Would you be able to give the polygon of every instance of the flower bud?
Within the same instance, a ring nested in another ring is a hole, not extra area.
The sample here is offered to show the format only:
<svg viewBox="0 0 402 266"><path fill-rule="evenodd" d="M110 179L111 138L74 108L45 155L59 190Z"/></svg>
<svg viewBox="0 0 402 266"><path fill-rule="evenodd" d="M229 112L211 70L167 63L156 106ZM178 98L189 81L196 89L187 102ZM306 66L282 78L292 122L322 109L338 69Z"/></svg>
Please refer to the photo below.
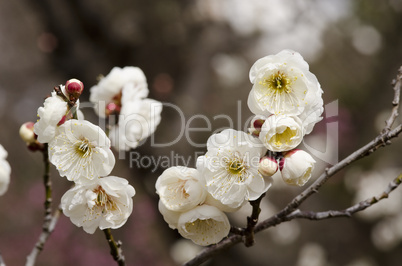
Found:
<svg viewBox="0 0 402 266"><path fill-rule="evenodd" d="M311 176L312 172L314 168L315 161L310 154L302 150L296 149L286 153L279 163L279 165L283 180L288 184L293 185L302 186L307 183Z"/></svg>
<svg viewBox="0 0 402 266"><path fill-rule="evenodd" d="M19 133L21 138L26 144L28 148L28 149L32 151L43 150L43 144L37 141L37 136L34 132L34 123L32 122L25 122L20 128Z"/></svg>
<svg viewBox="0 0 402 266"><path fill-rule="evenodd" d="M34 131L34 123L32 122L26 122L20 127L19 132L21 139L28 145L35 142L36 141L36 137Z"/></svg>
<svg viewBox="0 0 402 266"><path fill-rule="evenodd" d="M114 114L119 114L121 109L121 106L120 106L113 102L106 104L106 110L105 114L108 116Z"/></svg>
<svg viewBox="0 0 402 266"><path fill-rule="evenodd" d="M249 133L257 137L258 137L261 131L261 128L265 121L265 117L258 115L254 117L250 124Z"/></svg>
<svg viewBox="0 0 402 266"><path fill-rule="evenodd" d="M266 176L270 176L274 175L277 171L278 169L278 165L277 161L273 158L269 156L265 156L260 159L258 171L263 175Z"/></svg>
<svg viewBox="0 0 402 266"><path fill-rule="evenodd" d="M69 100L73 101L74 100L76 101L82 93L84 88L84 85L80 80L76 79L71 79L67 81L65 85L65 90L68 96Z"/></svg>

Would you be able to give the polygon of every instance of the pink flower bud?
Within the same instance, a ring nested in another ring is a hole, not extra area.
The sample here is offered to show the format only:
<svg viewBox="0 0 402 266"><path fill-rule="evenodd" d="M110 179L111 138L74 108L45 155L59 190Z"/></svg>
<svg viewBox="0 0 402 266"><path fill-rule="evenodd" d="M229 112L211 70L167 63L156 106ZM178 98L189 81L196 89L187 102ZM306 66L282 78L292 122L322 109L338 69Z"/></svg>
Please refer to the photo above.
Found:
<svg viewBox="0 0 402 266"><path fill-rule="evenodd" d="M84 87L84 85L80 80L76 79L71 79L67 81L65 85L65 89L66 93L69 95L70 100L77 99L78 99L81 94L82 94Z"/></svg>
<svg viewBox="0 0 402 266"><path fill-rule="evenodd" d="M119 114L121 109L121 106L120 106L113 102L112 102L106 105L106 115L108 116L112 114Z"/></svg>
<svg viewBox="0 0 402 266"><path fill-rule="evenodd" d="M19 133L21 138L27 145L28 149L32 151L43 150L43 144L38 142L37 140L37 136L34 132L34 123L32 122L25 122L20 128Z"/></svg>
<svg viewBox="0 0 402 266"><path fill-rule="evenodd" d="M21 139L28 145L36 141L36 137L34 131L34 123L32 122L26 122L20 127L19 132Z"/></svg>
<svg viewBox="0 0 402 266"><path fill-rule="evenodd" d="M254 136L258 137L261 131L261 128L265 121L265 117L257 115L257 116L254 117L250 124L251 124L249 130L250 134L254 135Z"/></svg>
<svg viewBox="0 0 402 266"><path fill-rule="evenodd" d="M269 156L265 156L260 159L258 171L263 175L266 176L270 176L274 175L277 171L278 169L278 165L277 161L273 158Z"/></svg>
<svg viewBox="0 0 402 266"><path fill-rule="evenodd" d="M315 161L310 154L302 150L296 149L286 153L279 163L279 165L283 180L288 184L292 185L303 186L311 177L312 172L314 168Z"/></svg>

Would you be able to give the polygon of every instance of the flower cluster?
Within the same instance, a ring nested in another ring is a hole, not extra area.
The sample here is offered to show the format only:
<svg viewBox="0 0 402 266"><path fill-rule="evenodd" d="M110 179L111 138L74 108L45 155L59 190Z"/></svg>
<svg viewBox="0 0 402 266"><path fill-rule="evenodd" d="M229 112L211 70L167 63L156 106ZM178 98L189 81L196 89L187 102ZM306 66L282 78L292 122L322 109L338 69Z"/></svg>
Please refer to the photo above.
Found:
<svg viewBox="0 0 402 266"><path fill-rule="evenodd" d="M159 209L165 220L172 229L177 229L181 235L200 245L214 244L225 238L231 229L225 212L232 212L237 210L247 202L257 200L266 193L273 183L272 177L279 169L286 184L302 186L310 179L315 161L307 152L295 148L300 144L306 134L310 133L316 123L320 121L323 110L322 90L316 78L309 70L309 66L297 52L285 50L275 55L268 56L258 60L250 69L250 79L253 84L248 100L248 106L255 116L252 120L249 134L231 129L226 129L209 137L207 144L207 153L197 158L196 169L177 166L166 169L156 182L156 191L160 198Z"/></svg>
<svg viewBox="0 0 402 266"><path fill-rule="evenodd" d="M91 88L90 100L95 106L95 112L101 117L109 119L110 131L109 135L113 146L120 150L128 150L132 148L136 148L144 139L153 134L161 119L162 103L152 99L146 98L149 92L146 78L142 70L137 67L123 67L125 68L114 67L108 75L100 79L99 83Z"/></svg>
<svg viewBox="0 0 402 266"><path fill-rule="evenodd" d="M61 85L55 88L50 97L45 100L44 105L38 109L39 120L34 124L32 133L32 127L28 122L20 128L20 134L29 146L37 141L43 144L47 142L49 161L55 165L60 175L74 182L74 186L63 195L61 201L61 207L65 215L69 217L74 224L84 229L88 233L94 233L97 228L103 229L110 228L114 229L122 226L130 215L133 207L132 198L135 194L135 190L125 179L109 175L114 167L115 163L115 158L111 148L110 140L101 128L84 119L79 109L79 99L84 87L81 81L74 79L68 80L65 86Z"/></svg>
<svg viewBox="0 0 402 266"><path fill-rule="evenodd" d="M219 204L212 200L205 189L205 181L202 175L197 169L177 166L169 168L159 177L156 183L156 190L160 197L159 205L159 209L165 220L172 229L178 229L179 233L184 237L190 239L196 244L204 246L219 242L223 238L229 233L230 227L229 221L225 213L219 208Z"/></svg>
<svg viewBox="0 0 402 266"><path fill-rule="evenodd" d="M289 50L283 50L277 54L264 57L256 61L252 67L249 74L250 80L253 85L248 98L248 105L251 111L256 115L252 121L249 132L259 138L263 144L274 156L273 161L278 160L283 180L288 184L302 186L310 179L315 161L306 151L295 149L302 141L305 135L311 133L314 125L322 119L323 108L322 89L315 75L310 72L307 64L299 53Z"/></svg>

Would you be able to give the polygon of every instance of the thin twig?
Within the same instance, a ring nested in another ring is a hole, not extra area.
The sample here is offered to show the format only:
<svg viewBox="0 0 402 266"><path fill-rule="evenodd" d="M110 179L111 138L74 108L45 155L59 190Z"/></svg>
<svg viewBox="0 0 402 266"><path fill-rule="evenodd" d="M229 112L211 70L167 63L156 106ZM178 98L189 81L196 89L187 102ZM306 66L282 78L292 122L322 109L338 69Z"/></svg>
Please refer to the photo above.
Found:
<svg viewBox="0 0 402 266"><path fill-rule="evenodd" d="M256 225L258 222L259 215L261 211L260 206L261 201L262 199L265 195L265 193L264 192L257 200L251 201L250 202L250 203L252 207L252 215L247 217L247 227L245 230L245 238L244 242L246 247L250 247L254 245L255 241L254 236L254 229Z"/></svg>
<svg viewBox="0 0 402 266"><path fill-rule="evenodd" d="M50 165L48 155L48 145L44 143L44 147L42 151L43 155L44 169L44 173L43 178L45 189L45 200L44 205L45 211L43 224L42 228L42 232L39 237L34 247L31 252L27 257L26 265L33 266L35 263L37 255L42 251L45 243L52 232L53 231L57 221L60 214L60 210L57 210L53 216L52 213L52 185L49 173L50 171Z"/></svg>
<svg viewBox="0 0 402 266"><path fill-rule="evenodd" d="M123 254L122 255L122 250L121 245L122 245L121 241L115 241L112 234L110 229L109 228L103 230L105 234L107 240L110 247L110 252L113 258L118 264L120 266L124 266L125 264L125 258Z"/></svg>
<svg viewBox="0 0 402 266"><path fill-rule="evenodd" d="M402 131L402 124L400 124L393 129L392 126L395 121L398 114L400 99L400 93L402 81L402 65L398 71L397 79L393 82L394 98L391 105L393 106L390 117L386 121L386 125L383 131L377 137L367 144L354 152L341 161L331 167L326 169L314 183L293 199L290 203L275 215L267 219L256 225L254 232L255 234L268 228L293 219L291 214L296 211L301 204L309 197L318 191L321 186L325 184L328 179L350 164L362 158L371 154L380 148L390 144L390 140L398 136ZM194 258L183 265L190 266L199 265L222 251L242 241L242 235L232 235L222 241L205 249ZM364 209L374 204L374 201L371 205L358 207ZM354 206L351 206L349 211L352 211ZM389 191L390 194L397 186ZM336 215L336 213L327 213L329 214Z"/></svg>
<svg viewBox="0 0 402 266"><path fill-rule="evenodd" d="M402 182L402 174L391 181L383 192L376 196L374 196L355 204L343 210L334 210L319 212L303 211L297 210L287 216L291 220L297 218L307 219L312 220L320 220L338 217L349 217L358 212L362 211L371 206L379 202L384 199L388 198L391 192L397 188Z"/></svg>
<svg viewBox="0 0 402 266"><path fill-rule="evenodd" d="M30 254L27 257L26 266L33 266L39 253L43 250L44 245L52 232L53 232L62 211L60 207L54 212L54 213L51 217L48 228L47 229L43 228L42 232L38 239L38 240Z"/></svg>
<svg viewBox="0 0 402 266"><path fill-rule="evenodd" d="M391 129L394 122L399 114L398 111L400 103L400 92L402 84L402 66L398 69L398 73L397 77L392 83L394 91L394 98L392 102L393 107L392 110L390 117L386 120L386 125L383 132L389 132Z"/></svg>

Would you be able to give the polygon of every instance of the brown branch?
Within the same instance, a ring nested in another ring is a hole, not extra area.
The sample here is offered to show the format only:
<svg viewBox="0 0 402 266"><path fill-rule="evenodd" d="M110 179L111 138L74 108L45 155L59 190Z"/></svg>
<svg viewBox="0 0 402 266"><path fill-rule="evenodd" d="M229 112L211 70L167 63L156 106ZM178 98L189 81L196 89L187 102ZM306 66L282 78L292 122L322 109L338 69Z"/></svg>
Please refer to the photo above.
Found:
<svg viewBox="0 0 402 266"><path fill-rule="evenodd" d="M256 225L258 222L259 215L261 211L260 206L261 201L262 199L265 195L265 193L264 192L257 200L251 201L250 202L250 203L252 207L252 215L247 217L247 227L245 230L245 238L244 242L246 247L250 247L254 245L255 242L254 237L254 229Z"/></svg>
<svg viewBox="0 0 402 266"><path fill-rule="evenodd" d="M267 219L256 225L254 232L255 234L268 228L293 219L291 215L306 199L318 191L321 186L325 184L328 179L350 164L362 158L371 154L380 148L390 144L390 140L398 136L402 131L402 124L400 124L393 129L391 129L393 124L398 116L398 112L400 100L400 93L402 81L402 65L398 71L396 80L392 83L394 91L394 98L391 105L393 106L390 117L386 121L386 125L382 132L377 137L367 144L354 152L341 161L331 167L326 169L314 183L297 196L285 207L275 215ZM187 266L199 265L220 252L242 241L242 236L238 235L232 235L219 243L205 249L193 259L184 264ZM329 212L328 215L336 215L335 212ZM361 206L362 210L370 206ZM390 192L398 186L389 191Z"/></svg>
<svg viewBox="0 0 402 266"><path fill-rule="evenodd" d="M125 264L125 258L123 254L122 256L122 250L121 245L122 245L121 241L115 241L112 234L110 228L102 230L104 231L104 232L110 248L110 252L113 258L118 264L120 266L124 266Z"/></svg>
<svg viewBox="0 0 402 266"><path fill-rule="evenodd" d="M43 249L44 245L46 242L51 233L53 232L58 220L60 215L62 212L61 208L59 207L54 213L51 217L51 219L46 229L44 225L42 232L39 237L38 240L30 254L27 257L26 266L31 266L35 265L35 262L38 255Z"/></svg>
<svg viewBox="0 0 402 266"><path fill-rule="evenodd" d="M351 206L349 208L342 210L333 210L321 212L301 211L297 210L287 216L291 220L297 218L307 219L312 220L320 220L338 217L350 217L354 214L358 212L362 211L371 206L379 202L384 199L388 198L391 192L397 188L402 182L402 174L391 181L383 192L376 196L369 198Z"/></svg>
<svg viewBox="0 0 402 266"><path fill-rule="evenodd" d="M34 265L37 256L42 250L47 239L55 227L52 223L57 221L59 215L60 214L56 212L52 217L52 185L49 172L50 172L50 164L48 156L48 145L47 142L44 146L43 150L41 150L43 155L44 171L43 179L45 188L45 200L44 205L45 211L43 224L42 228L42 232L37 241L33 249L30 254L27 258L27 265Z"/></svg>
<svg viewBox="0 0 402 266"><path fill-rule="evenodd" d="M383 132L388 132L390 131L393 124L399 114L398 111L400 103L400 92L402 84L402 66L401 66L398 71L397 78L392 81L392 83L394 91L394 98L392 102L393 107L392 110L390 117L387 119L385 128L384 128Z"/></svg>

